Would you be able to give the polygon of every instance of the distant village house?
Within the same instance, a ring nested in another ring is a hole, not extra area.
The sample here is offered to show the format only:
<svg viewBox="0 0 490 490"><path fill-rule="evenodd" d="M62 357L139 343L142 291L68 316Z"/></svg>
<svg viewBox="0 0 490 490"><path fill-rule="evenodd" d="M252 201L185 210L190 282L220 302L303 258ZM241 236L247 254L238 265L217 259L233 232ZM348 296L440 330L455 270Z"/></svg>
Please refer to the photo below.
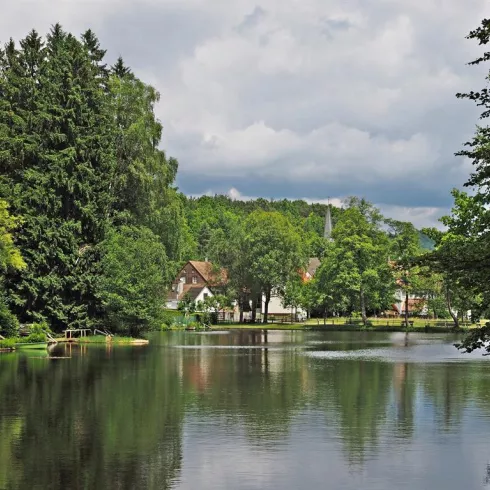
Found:
<svg viewBox="0 0 490 490"><path fill-rule="evenodd" d="M211 262L207 261L188 261L179 272L171 285L171 289L167 296L166 308L172 310L177 310L180 301L188 297L192 301L197 304L201 301L220 293L222 289L227 283L227 271L224 269L217 269ZM222 311L220 320L232 321L236 318L234 311Z"/></svg>

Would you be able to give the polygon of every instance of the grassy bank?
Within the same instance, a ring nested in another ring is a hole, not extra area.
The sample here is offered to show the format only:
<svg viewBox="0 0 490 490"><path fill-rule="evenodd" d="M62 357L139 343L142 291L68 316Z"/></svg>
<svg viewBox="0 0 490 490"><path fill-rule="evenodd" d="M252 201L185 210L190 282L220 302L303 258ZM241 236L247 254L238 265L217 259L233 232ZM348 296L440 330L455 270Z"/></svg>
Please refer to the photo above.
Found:
<svg viewBox="0 0 490 490"><path fill-rule="evenodd" d="M398 324L376 323L366 326L361 324L331 323L326 324L314 322L296 323L295 324L285 323L254 324L227 324L213 325L211 330L232 330L236 329L259 330L294 330L321 331L362 331L385 332L420 332L435 333L458 332L469 330L466 328L455 329L449 321L446 325L429 324L415 324L407 329L398 322Z"/></svg>
<svg viewBox="0 0 490 490"><path fill-rule="evenodd" d="M27 346L46 342L46 336L42 334L32 334L26 337L12 337L4 339L0 339L0 349L5 350L11 350L15 349L15 345L22 344Z"/></svg>
<svg viewBox="0 0 490 490"><path fill-rule="evenodd" d="M108 337L101 335L93 335L95 336L84 337L77 339L77 342L83 344L104 344L109 343L113 344L136 345L142 345L150 343L145 339L138 339L130 337L124 337L116 336Z"/></svg>
<svg viewBox="0 0 490 490"><path fill-rule="evenodd" d="M17 339L15 338L8 338L6 339L0 339L0 351L4 351L8 352L9 351L14 350Z"/></svg>

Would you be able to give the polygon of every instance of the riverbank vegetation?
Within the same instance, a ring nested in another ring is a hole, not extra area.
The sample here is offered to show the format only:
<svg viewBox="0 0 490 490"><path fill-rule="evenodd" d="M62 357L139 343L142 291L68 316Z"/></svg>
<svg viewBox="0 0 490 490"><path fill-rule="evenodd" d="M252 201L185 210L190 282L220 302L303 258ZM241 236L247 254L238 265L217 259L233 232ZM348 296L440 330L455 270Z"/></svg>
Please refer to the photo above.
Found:
<svg viewBox="0 0 490 490"><path fill-rule="evenodd" d="M143 331L176 325L165 308L166 290L185 260L209 258L217 267L228 270L219 305L201 304L204 324L225 305L238 304L241 322L248 307L254 322L259 295L265 297L264 323L268 322L268 305L273 294L281 296L284 306L294 310L300 307L323 319L347 315L367 327L372 316L384 315L393 308L395 288L402 291L406 305L413 296L424 297L424 316L451 319L456 329L471 310L473 320L486 316L489 302L490 196L488 189L488 128L480 128L462 155L472 159L476 168L468 183L476 194L454 191L455 205L452 216L442 219L448 230L443 232L433 228L417 230L412 224L385 218L374 205L358 197L347 198L341 209L324 204L310 204L300 200L234 200L224 196L184 197L174 185L179 163L160 149L163 126L153 113L160 94L133 73L120 57L111 67L105 61L105 51L90 29L78 38L55 25L43 39L34 30L18 43L10 40L0 52L0 336L17 337L20 324L46 322L55 333L69 328L104 328L121 335L135 337ZM486 21L468 37L485 44L489 41L490 23ZM490 96L484 91L458 95L489 108ZM321 262L313 278L305 279L308 262L313 256ZM333 231L324 237L326 209L332 213ZM490 59L488 52L474 64ZM408 307L403 322L409 328Z"/></svg>
<svg viewBox="0 0 490 490"><path fill-rule="evenodd" d="M110 68L104 60L105 54L92 30L86 32L78 39L55 24L44 40L34 30L18 44L11 40L0 53L0 179L2 247L4 307L23 323L44 320L57 332L65 328L92 328L100 324L132 335L159 324L161 292L186 252L187 232L182 201L174 186L177 162L159 149L162 127L153 112L160 96L152 87L139 80L120 59ZM16 226L17 230L12 241L11 232Z"/></svg>

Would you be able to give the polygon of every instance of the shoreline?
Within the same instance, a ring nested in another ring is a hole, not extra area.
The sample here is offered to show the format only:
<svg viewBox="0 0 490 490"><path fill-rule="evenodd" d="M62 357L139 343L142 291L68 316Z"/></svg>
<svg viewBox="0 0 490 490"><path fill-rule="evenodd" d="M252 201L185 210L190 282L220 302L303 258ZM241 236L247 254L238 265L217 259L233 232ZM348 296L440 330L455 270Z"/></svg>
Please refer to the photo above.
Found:
<svg viewBox="0 0 490 490"><path fill-rule="evenodd" d="M341 325L332 324L320 325L298 324L242 324L236 325L229 324L225 325L215 325L211 326L211 331L230 330L273 330L282 331L286 330L297 331L318 331L341 332L347 331L352 332L388 332L411 333L464 333L469 331L469 328L459 328L440 326L416 326L407 328L399 326L387 326L385 325L375 326L349 325L351 324Z"/></svg>

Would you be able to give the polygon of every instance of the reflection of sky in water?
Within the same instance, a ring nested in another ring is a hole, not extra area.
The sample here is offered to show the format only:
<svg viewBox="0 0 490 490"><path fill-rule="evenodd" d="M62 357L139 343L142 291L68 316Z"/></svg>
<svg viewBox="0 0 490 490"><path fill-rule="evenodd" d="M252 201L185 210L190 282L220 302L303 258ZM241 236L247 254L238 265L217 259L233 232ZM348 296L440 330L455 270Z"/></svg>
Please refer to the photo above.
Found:
<svg viewBox="0 0 490 490"><path fill-rule="evenodd" d="M434 427L435 409L421 399L417 403L414 415L418 423L409 437L397 434L396 422L388 412L386 424L377 429L377 440L366 442L362 455L357 456L346 452L345 445L349 443L338 430L338 421L318 410L299 411L286 434L279 434L275 440L266 431L256 444L250 440L247 424L234 424L213 416L204 426L197 412L186 417L183 452L187 457L175 489L268 489L397 490L468 490L484 488L485 461L490 459L490 446L484 431L490 429L488 421L475 421L475 413L470 410L465 411L462 424L453 431L442 432ZM198 430L201 434L199 438L192 437Z"/></svg>
<svg viewBox="0 0 490 490"><path fill-rule="evenodd" d="M215 490L308 490L312 489L355 490L450 490L483 489L490 453L490 370L479 353L461 354L453 346L456 336L439 335L355 332L243 332L172 332L156 334L145 348L103 348L73 349L72 358L62 362L30 361L15 355L0 358L0 408L0 488L52 488L56 490L75 488L98 488L151 488ZM8 485L1 482L24 474L28 477ZM8 471L2 475L2 464L8 464ZM87 475L93 475L93 480L80 481ZM64 480L55 480L63 472Z"/></svg>
<svg viewBox="0 0 490 490"><path fill-rule="evenodd" d="M444 344L422 340L416 343L411 343L406 346L400 345L356 349L350 350L322 350L306 351L305 354L311 358L320 359L348 359L371 360L390 362L420 362L427 363L450 362L487 361L483 350L476 351L470 354L462 353L455 348L453 344ZM372 341L373 345L378 344Z"/></svg>

